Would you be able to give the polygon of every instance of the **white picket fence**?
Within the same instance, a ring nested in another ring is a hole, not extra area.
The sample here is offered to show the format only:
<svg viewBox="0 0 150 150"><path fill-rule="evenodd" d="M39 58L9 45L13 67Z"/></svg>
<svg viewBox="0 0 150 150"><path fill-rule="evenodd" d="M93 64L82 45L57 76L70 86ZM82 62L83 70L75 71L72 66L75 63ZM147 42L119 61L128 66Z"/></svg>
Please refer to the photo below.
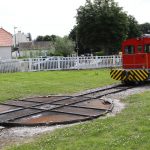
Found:
<svg viewBox="0 0 150 150"><path fill-rule="evenodd" d="M83 69L105 68L114 67L120 67L122 64L122 60L121 56L117 55L112 55L114 56L102 56L84 57L50 57L45 59L37 58L31 58L22 60L16 59L18 60L0 60L0 72L27 72L32 71L51 70L60 70Z"/></svg>

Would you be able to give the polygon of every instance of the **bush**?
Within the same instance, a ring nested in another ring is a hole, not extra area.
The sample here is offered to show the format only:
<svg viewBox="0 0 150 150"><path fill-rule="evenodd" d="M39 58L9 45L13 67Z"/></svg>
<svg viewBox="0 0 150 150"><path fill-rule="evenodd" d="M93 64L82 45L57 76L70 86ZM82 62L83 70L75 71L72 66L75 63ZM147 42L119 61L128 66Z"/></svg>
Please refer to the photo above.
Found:
<svg viewBox="0 0 150 150"><path fill-rule="evenodd" d="M66 36L62 38L61 37L57 37L55 43L55 54L61 56L65 56L65 57L74 53L74 44L72 40L71 40Z"/></svg>
<svg viewBox="0 0 150 150"><path fill-rule="evenodd" d="M98 51L100 52L95 52L95 55L98 56L104 56L105 55L104 51Z"/></svg>

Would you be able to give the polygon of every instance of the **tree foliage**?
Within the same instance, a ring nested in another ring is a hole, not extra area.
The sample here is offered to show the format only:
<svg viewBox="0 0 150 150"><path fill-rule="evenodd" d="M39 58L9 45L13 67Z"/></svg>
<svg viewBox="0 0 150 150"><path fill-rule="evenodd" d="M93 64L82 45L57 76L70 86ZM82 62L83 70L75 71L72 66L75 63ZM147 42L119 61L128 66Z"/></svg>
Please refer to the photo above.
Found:
<svg viewBox="0 0 150 150"><path fill-rule="evenodd" d="M141 33L138 23L134 17L130 15L128 17L129 24L128 37L126 38L131 38L140 37L142 33Z"/></svg>
<svg viewBox="0 0 150 150"><path fill-rule="evenodd" d="M65 37L61 38L63 37L57 37L54 46L55 44L55 55L65 56L65 57L74 53L74 44L72 40L70 40L66 35Z"/></svg>
<svg viewBox="0 0 150 150"><path fill-rule="evenodd" d="M30 41L32 41L32 38L31 33L26 34L28 35L29 42Z"/></svg>
<svg viewBox="0 0 150 150"><path fill-rule="evenodd" d="M85 6L80 6L78 10L77 11L77 17L76 15L77 24L74 28L70 33L70 36L80 44L83 48L85 52L86 49L86 52L92 49L95 51L101 50L105 50L105 54L117 53L123 40L127 39L125 38L135 37L139 35L138 24L134 17L130 16L127 15L117 3L112 0L95 0L92 2L91 0L87 0L85 4Z"/></svg>
<svg viewBox="0 0 150 150"><path fill-rule="evenodd" d="M142 33L143 34L150 34L150 23L143 23L145 24L140 24L139 26L140 30Z"/></svg>
<svg viewBox="0 0 150 150"><path fill-rule="evenodd" d="M43 36L38 36L35 41L43 41Z"/></svg>
<svg viewBox="0 0 150 150"><path fill-rule="evenodd" d="M54 35L48 36L50 35L47 35L43 36L38 36L36 39L36 41L48 41L52 43L53 47L52 51L53 50L54 52L53 53L51 52L48 54L51 55L62 56L66 56L70 55L74 53L74 50L75 44L72 39L71 40L68 36L62 37L61 37Z"/></svg>
<svg viewBox="0 0 150 150"><path fill-rule="evenodd" d="M46 35L44 36L38 36L36 39L36 41L50 41L54 42L55 41L57 36L55 35Z"/></svg>

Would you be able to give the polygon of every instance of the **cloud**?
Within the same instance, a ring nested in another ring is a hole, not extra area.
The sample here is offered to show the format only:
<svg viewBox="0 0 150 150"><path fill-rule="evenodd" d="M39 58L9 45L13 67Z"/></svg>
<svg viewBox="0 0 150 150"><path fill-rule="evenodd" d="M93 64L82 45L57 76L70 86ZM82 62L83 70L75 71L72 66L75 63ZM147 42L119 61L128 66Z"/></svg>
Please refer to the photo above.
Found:
<svg viewBox="0 0 150 150"><path fill-rule="evenodd" d="M130 15L131 15L135 17L137 21L141 24L142 23L149 22L150 20L150 11L149 7L150 5L150 1L148 0L114 0L119 3L119 6L123 7L123 10L129 13L127 14Z"/></svg>
<svg viewBox="0 0 150 150"><path fill-rule="evenodd" d="M15 30L20 30L24 32L31 32L31 33L34 37L34 38L38 35L54 34L62 36L68 34L75 24L75 20L76 10L79 6L84 4L86 0L62 0L64 1L58 0L28 0L17 0L9 1L11 0L6 0L2 2L1 1L0 10L0 16L1 20L0 21L0 25L4 28L13 33L13 27L15 26L19 27Z"/></svg>
<svg viewBox="0 0 150 150"><path fill-rule="evenodd" d="M76 9L80 6L85 4L86 0L12 0L14 1L8 0L2 0L0 6L0 26L1 26L13 34L13 27L15 26L19 27L15 30L21 30L21 31L26 33L30 32L33 37L34 38L39 35L53 34L63 36L69 34L70 30L72 29L76 22L75 18L76 14ZM149 22L150 20L150 11L149 7L150 5L150 1L148 0L116 0L114 1L119 2L119 6L122 6L124 11L129 12L127 13L133 16L134 16L139 23Z"/></svg>

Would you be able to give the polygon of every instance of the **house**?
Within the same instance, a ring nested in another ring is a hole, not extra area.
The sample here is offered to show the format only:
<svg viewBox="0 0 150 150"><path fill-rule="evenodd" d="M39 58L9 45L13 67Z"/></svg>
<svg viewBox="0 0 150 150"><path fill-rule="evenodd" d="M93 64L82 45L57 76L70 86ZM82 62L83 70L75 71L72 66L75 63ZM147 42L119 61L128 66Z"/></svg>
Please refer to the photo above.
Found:
<svg viewBox="0 0 150 150"><path fill-rule="evenodd" d="M30 33L26 34L25 34L20 31L17 32L19 33L14 34L13 39L13 45L16 46L14 45L19 45L19 43L25 43L30 41L29 34Z"/></svg>
<svg viewBox="0 0 150 150"><path fill-rule="evenodd" d="M0 59L11 59L11 53L13 42L12 38L12 34L8 32L2 28L0 28Z"/></svg>
<svg viewBox="0 0 150 150"><path fill-rule="evenodd" d="M46 56L54 53L55 51L55 47L53 42L49 41L29 41L31 42L27 42L19 43L18 45L18 49L19 47L18 51L14 51L12 54L12 58L13 56L14 58L19 56L22 57L33 57Z"/></svg>

